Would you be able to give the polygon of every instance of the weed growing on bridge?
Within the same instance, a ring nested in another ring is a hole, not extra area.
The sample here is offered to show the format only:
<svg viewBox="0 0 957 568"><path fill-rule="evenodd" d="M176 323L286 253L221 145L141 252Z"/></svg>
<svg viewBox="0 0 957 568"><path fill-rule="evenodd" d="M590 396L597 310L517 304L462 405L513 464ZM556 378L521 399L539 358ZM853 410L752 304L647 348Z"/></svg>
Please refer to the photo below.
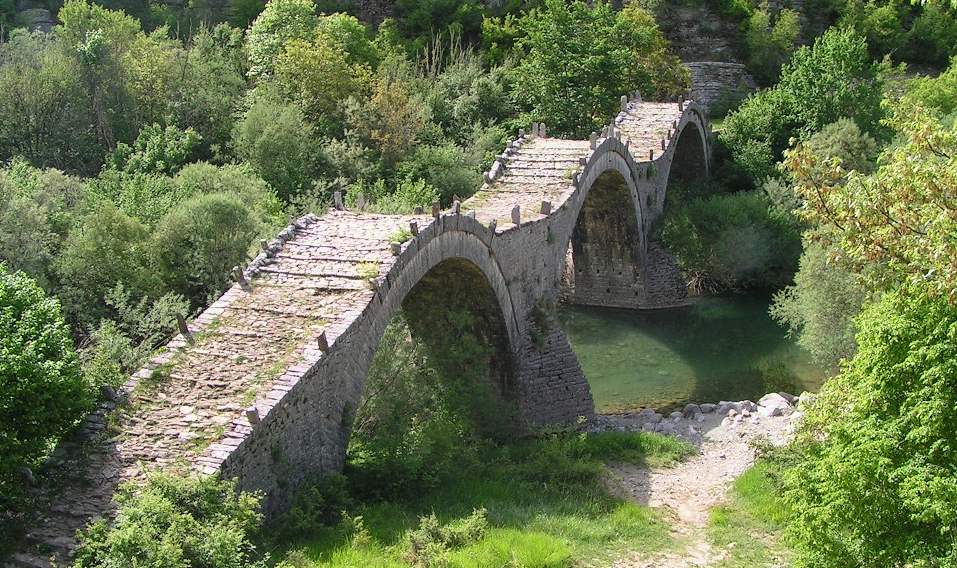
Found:
<svg viewBox="0 0 957 568"><path fill-rule="evenodd" d="M411 231L407 228L401 228L390 235L389 242L395 244L402 244L412 239L413 235Z"/></svg>
<svg viewBox="0 0 957 568"><path fill-rule="evenodd" d="M379 276L380 266L378 262L372 261L367 262L360 262L357 266L357 273L359 277L370 284Z"/></svg>

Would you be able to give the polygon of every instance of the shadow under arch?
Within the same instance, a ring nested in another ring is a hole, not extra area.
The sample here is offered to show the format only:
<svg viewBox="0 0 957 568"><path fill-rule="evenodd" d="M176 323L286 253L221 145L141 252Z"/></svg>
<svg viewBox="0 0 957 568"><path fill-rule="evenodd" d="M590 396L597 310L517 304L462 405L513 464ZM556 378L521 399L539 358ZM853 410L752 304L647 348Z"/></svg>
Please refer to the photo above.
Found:
<svg viewBox="0 0 957 568"><path fill-rule="evenodd" d="M685 185L703 181L708 177L710 170L707 136L703 129L703 123L689 118L679 132L677 139L674 143L674 149L668 168L666 185L670 186L674 181ZM697 113L692 113L691 117L697 117Z"/></svg>
<svg viewBox="0 0 957 568"><path fill-rule="evenodd" d="M563 298L572 304L612 307L637 308L643 298L644 280L643 262L644 256L642 218L640 200L636 200L637 190L618 169L610 168L597 175L586 191L574 225L569 236L563 274Z"/></svg>

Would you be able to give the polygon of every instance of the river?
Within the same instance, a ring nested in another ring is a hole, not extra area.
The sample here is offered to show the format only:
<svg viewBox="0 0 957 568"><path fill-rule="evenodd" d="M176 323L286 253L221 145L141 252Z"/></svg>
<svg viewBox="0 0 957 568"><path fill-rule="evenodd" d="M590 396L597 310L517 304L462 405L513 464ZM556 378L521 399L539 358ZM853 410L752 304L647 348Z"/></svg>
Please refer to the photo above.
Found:
<svg viewBox="0 0 957 568"><path fill-rule="evenodd" d="M667 411L691 402L715 402L721 400L755 400L767 392L781 390L797 394L805 390L816 391L826 377L823 370L814 365L807 354L768 316L768 299L742 296L697 299L688 307L653 311L638 311L566 305L560 310L559 317L588 380L599 412L620 412L646 407Z"/></svg>

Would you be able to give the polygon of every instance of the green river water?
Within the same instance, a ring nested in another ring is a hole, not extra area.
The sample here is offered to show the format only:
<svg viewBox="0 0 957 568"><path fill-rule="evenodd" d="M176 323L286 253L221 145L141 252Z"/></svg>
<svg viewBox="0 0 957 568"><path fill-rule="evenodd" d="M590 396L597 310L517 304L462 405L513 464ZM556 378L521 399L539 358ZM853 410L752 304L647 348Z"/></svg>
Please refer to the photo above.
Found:
<svg viewBox="0 0 957 568"><path fill-rule="evenodd" d="M558 315L590 385L599 412L619 412L645 407L667 410L692 402L716 402L720 400L755 400L770 391L783 391L799 394L804 390L816 391L825 378L823 371L812 364L807 353L786 336L785 330L769 318L767 299L742 297L698 298L690 307L653 311L638 311L576 306L564 306Z"/></svg>

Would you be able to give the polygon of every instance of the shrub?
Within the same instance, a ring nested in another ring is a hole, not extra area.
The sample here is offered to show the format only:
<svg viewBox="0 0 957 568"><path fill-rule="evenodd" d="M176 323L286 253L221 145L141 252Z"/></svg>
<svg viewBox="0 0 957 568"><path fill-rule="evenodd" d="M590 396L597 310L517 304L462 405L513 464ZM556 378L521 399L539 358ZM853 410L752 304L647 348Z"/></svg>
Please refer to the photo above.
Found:
<svg viewBox="0 0 957 568"><path fill-rule="evenodd" d="M808 409L795 444L801 458L787 475L785 497L793 513L790 529L803 566L951 566L957 558L952 532L957 520L957 413L957 344L954 340L957 311L945 298L931 299L919 293L901 291L888 294L880 302L867 308L858 319L858 353L842 373L825 384L817 401Z"/></svg>
<svg viewBox="0 0 957 568"><path fill-rule="evenodd" d="M946 70L936 77L918 77L910 81L907 86L906 98L910 104L922 106L929 109L933 109L946 116L957 111L957 57L954 57Z"/></svg>
<svg viewBox="0 0 957 568"><path fill-rule="evenodd" d="M20 476L20 468L35 466L46 456L58 439L80 420L93 406L94 396L89 384L84 380L70 334L57 301L46 296L36 282L21 272L10 273L0 262L0 412L5 417L0 428L0 505L5 510L13 510L16 501L24 492L25 481Z"/></svg>
<svg viewBox="0 0 957 568"><path fill-rule="evenodd" d="M766 10L758 9L749 18L745 39L748 56L748 68L761 85L769 85L774 83L782 66L796 47L795 43L800 31L800 22L797 12L785 9L778 13L772 26L770 14Z"/></svg>
<svg viewBox="0 0 957 568"><path fill-rule="evenodd" d="M173 123L186 130L193 129L201 138L196 153L204 159L215 160L218 164L230 159L229 146L231 133L237 119L236 114L247 88L244 72L245 62L242 32L221 23L212 29L202 26L192 37L184 61L180 62L180 73L175 85L174 98L171 110Z"/></svg>
<svg viewBox="0 0 957 568"><path fill-rule="evenodd" d="M183 130L171 125L164 128L157 124L144 126L132 146L120 142L112 153L108 156L106 166L130 174L172 174L189 161L201 138L191 129Z"/></svg>
<svg viewBox="0 0 957 568"><path fill-rule="evenodd" d="M450 204L454 195L464 199L472 195L481 186L481 178L474 163L470 163L467 155L463 150L451 144L440 146L419 146L411 158L397 166L398 175L407 180L420 179L438 191L442 203L446 206ZM418 203L419 206L427 203Z"/></svg>
<svg viewBox="0 0 957 568"><path fill-rule="evenodd" d="M343 512L351 510L354 503L348 491L348 481L343 475L329 475L306 484L305 488L297 493L290 510L282 517L281 530L284 539L306 538L320 527L334 526L341 519Z"/></svg>
<svg viewBox="0 0 957 568"><path fill-rule="evenodd" d="M258 235L260 226L250 211L238 197L222 194L210 194L189 199L170 212L158 225L150 243L153 257L160 275L168 288L188 298L195 305L201 305L222 291L229 281L231 268L243 262L251 242Z"/></svg>
<svg viewBox="0 0 957 568"><path fill-rule="evenodd" d="M431 204L440 198L438 191L423 180L415 180L404 178L399 181L397 187L392 193L385 193L374 196L372 207L375 211L386 213L410 213L417 207L430 208Z"/></svg>
<svg viewBox="0 0 957 568"><path fill-rule="evenodd" d="M363 64L351 64L348 60L348 55L342 46L325 34L319 33L310 41L294 39L287 42L275 61L275 74L278 85L286 97L299 105L308 119L329 134L341 133L343 117L340 111L342 101L366 88L371 78L371 70Z"/></svg>
<svg viewBox="0 0 957 568"><path fill-rule="evenodd" d="M283 209L283 205L272 188L246 164L217 166L202 161L185 166L176 176L173 181L187 197L217 193L233 195L238 198L254 212L258 220L266 227L279 227L287 221Z"/></svg>
<svg viewBox="0 0 957 568"><path fill-rule="evenodd" d="M419 528L408 532L409 549L404 557L412 566L426 568L446 566L448 562L447 556L450 551L476 543L484 537L488 528L487 513L484 508L474 510L468 517L457 519L445 525L441 525L434 513L420 518Z"/></svg>
<svg viewBox="0 0 957 568"><path fill-rule="evenodd" d="M397 0L395 7L395 17L403 36L413 40L410 51L414 52L424 47L434 34L445 34L450 32L468 38L477 38L480 32L482 23L482 8L480 3L474 0Z"/></svg>
<svg viewBox="0 0 957 568"><path fill-rule="evenodd" d="M51 35L19 33L12 36L9 41L0 44L0 115L6 118L0 122L0 161L5 161L15 156L23 156L36 166L53 167L68 171L94 174L99 170L103 152L96 142L92 118L86 108L87 95L80 69Z"/></svg>
<svg viewBox="0 0 957 568"><path fill-rule="evenodd" d="M721 290L749 288L774 288L789 282L794 272L801 246L798 228L789 218L772 212L767 198L759 192L740 192L732 194L714 195L685 201L666 215L662 236L669 249L676 255L679 265L691 282L693 288L708 290ZM668 196L671 203L678 202L677 196Z"/></svg>
<svg viewBox="0 0 957 568"><path fill-rule="evenodd" d="M883 115L880 104L882 84L878 65L870 61L864 39L850 31L831 29L815 41L814 46L800 48L782 69L780 82L774 88L757 93L745 101L739 109L729 115L720 134L721 141L730 148L734 158L749 174L754 182L760 182L766 177L775 173L773 165L780 157L791 137L804 138L843 117L852 119L865 132L880 139L884 132L879 122Z"/></svg>
<svg viewBox="0 0 957 568"><path fill-rule="evenodd" d="M238 491L236 483L211 477L190 477L153 473L142 488L131 482L122 486L116 495L119 512L111 527L105 520L96 521L80 533L74 568L106 568L116 566L130 566L204 568L266 568L266 559L261 559L250 539L260 527L259 496Z"/></svg>

